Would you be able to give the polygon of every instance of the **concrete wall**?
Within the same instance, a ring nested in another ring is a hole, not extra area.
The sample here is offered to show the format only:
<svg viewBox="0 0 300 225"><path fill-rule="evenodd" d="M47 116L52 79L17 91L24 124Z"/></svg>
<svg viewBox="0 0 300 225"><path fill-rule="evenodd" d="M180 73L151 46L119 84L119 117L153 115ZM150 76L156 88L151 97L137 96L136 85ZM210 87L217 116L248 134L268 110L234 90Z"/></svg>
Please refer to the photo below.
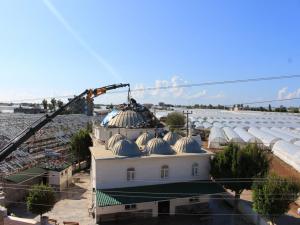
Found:
<svg viewBox="0 0 300 225"><path fill-rule="evenodd" d="M98 160L92 159L92 180L93 188L100 189L117 188L124 187L139 186L155 184L170 183L194 180L208 180L209 178L210 162L209 164L210 154L186 154L184 155L156 157L131 158L117 159ZM161 179L161 168L164 164L169 166L169 178L165 179ZM127 168L135 168L135 180L131 181L127 181ZM197 162L199 166L199 172L198 176L192 176L192 165Z"/></svg>
<svg viewBox="0 0 300 225"><path fill-rule="evenodd" d="M133 217L136 215L131 212L139 212L135 214L138 215L145 217L154 217L158 216L157 206L157 202L144 202L146 203L142 203L136 204L136 209L134 210L125 210L125 205L121 205L104 207L97 207L96 210L96 215L95 220L96 218L96 223L100 221L107 221L112 220L123 219ZM124 213L131 213L125 217ZM141 213L144 212L146 213Z"/></svg>
<svg viewBox="0 0 300 225"><path fill-rule="evenodd" d="M71 166L67 168L66 169L59 172L57 171L49 171L48 173L49 181L49 185L53 186L59 189L59 190L63 190L67 188L72 182L72 166Z"/></svg>
<svg viewBox="0 0 300 225"><path fill-rule="evenodd" d="M43 177L41 177L46 175L40 175L42 176L35 177L26 181L17 184L17 185L24 185L25 188L23 189L19 187L21 186L17 186L16 187L16 183L6 181L4 188L5 198L5 205L8 206L17 202L24 201L29 191L30 190L26 187L30 187L30 186L42 183Z"/></svg>
<svg viewBox="0 0 300 225"><path fill-rule="evenodd" d="M136 216L136 215L144 217L158 217L158 202L145 202L136 204L136 209L132 210L125 210L125 205L120 205L104 207L96 207L96 222L103 221L122 219L132 218ZM170 202L170 212L169 210L170 215L174 215L180 211L180 210L184 210L186 212L194 212L196 209L198 213L199 209L204 210L208 210L209 195L203 195L199 197L199 202L191 202L189 197L185 198L171 199ZM124 213L131 213L125 216Z"/></svg>

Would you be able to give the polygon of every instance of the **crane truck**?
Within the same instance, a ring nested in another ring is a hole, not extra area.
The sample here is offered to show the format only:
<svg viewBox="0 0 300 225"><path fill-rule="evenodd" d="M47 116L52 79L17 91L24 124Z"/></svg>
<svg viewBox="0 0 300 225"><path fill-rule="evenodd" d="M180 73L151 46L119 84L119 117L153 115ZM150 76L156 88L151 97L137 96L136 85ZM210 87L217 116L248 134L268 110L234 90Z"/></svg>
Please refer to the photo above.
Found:
<svg viewBox="0 0 300 225"><path fill-rule="evenodd" d="M88 89L82 92L80 95L76 96L67 103L52 113L50 114L46 114L34 122L24 130L15 137L8 142L0 151L0 162L1 162L8 156L13 152L18 149L18 147L26 141L42 128L48 123L52 121L56 116L60 114L66 109L73 104L79 100L83 97L86 96L87 101L91 101L94 98L106 93L107 91L115 89L124 87L128 87L130 91L130 84L125 83L127 84L119 83L121 84L115 84L102 87L94 89Z"/></svg>

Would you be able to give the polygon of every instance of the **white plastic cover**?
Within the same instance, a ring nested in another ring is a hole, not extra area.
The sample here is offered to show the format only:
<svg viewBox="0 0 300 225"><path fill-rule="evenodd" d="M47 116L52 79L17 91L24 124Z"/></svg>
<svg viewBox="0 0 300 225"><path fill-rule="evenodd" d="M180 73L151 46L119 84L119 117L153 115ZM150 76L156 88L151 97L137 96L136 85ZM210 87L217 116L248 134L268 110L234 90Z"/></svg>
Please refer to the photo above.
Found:
<svg viewBox="0 0 300 225"><path fill-rule="evenodd" d="M256 137L248 132L244 129L240 127L237 127L233 130L247 143L255 143L260 144L262 143L261 140Z"/></svg>
<svg viewBox="0 0 300 225"><path fill-rule="evenodd" d="M230 127L224 127L223 130L226 136L228 141L231 142L235 143L240 144L244 143L244 140Z"/></svg>
<svg viewBox="0 0 300 225"><path fill-rule="evenodd" d="M225 135L223 131L220 127L215 127L213 126L210 131L208 146L208 148L220 148L222 146L227 144L227 141Z"/></svg>
<svg viewBox="0 0 300 225"><path fill-rule="evenodd" d="M293 167L298 171L300 172L300 146L295 145L285 141L280 140L282 141L277 141L274 145L272 149L273 153L281 159Z"/></svg>
<svg viewBox="0 0 300 225"><path fill-rule="evenodd" d="M275 143L279 140L281 139L279 138L274 136L259 129L254 127L250 127L248 131L249 133L253 135L259 139L260 139L264 146L269 147L267 148L272 148Z"/></svg>
<svg viewBox="0 0 300 225"><path fill-rule="evenodd" d="M294 132L287 130L283 130L279 128L275 127L270 129L284 134L285 134L293 137L298 139L299 141L300 139L300 134L298 134Z"/></svg>
<svg viewBox="0 0 300 225"><path fill-rule="evenodd" d="M295 143L294 141L294 145L300 146L300 141L296 141Z"/></svg>
<svg viewBox="0 0 300 225"><path fill-rule="evenodd" d="M285 130L285 131L282 130L281 132L274 129L270 129L265 127L262 127L261 130L271 134L272 135L288 142L293 143L296 141L300 140L300 138L298 138L291 136L288 134L287 135L288 131Z"/></svg>

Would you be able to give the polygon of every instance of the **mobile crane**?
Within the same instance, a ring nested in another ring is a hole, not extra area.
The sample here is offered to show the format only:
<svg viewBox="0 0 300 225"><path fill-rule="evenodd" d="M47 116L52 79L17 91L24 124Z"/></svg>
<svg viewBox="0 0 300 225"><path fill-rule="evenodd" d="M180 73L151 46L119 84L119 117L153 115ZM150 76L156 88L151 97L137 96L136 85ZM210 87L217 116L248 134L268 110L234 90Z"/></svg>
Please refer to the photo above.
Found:
<svg viewBox="0 0 300 225"><path fill-rule="evenodd" d="M48 123L52 121L55 117L61 113L67 108L71 105L76 102L83 97L86 96L87 101L91 101L94 98L98 96L106 93L107 91L115 89L124 87L128 87L130 91L130 84L126 83L126 84L121 83L119 84L115 84L102 87L94 89L88 89L81 93L80 95L76 96L67 103L52 113L50 114L46 114L34 122L28 127L15 137L6 144L0 151L0 162L2 161L9 155L16 150L22 144Z"/></svg>

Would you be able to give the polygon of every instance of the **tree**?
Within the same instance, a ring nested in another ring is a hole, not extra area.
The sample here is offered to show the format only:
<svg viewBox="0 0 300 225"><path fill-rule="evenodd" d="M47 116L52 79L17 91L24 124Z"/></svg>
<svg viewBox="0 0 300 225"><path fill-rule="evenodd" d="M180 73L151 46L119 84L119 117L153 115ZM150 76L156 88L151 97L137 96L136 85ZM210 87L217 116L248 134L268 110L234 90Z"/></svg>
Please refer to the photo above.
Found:
<svg viewBox="0 0 300 225"><path fill-rule="evenodd" d="M44 110L47 110L48 108L48 102L45 98L42 102L42 103Z"/></svg>
<svg viewBox="0 0 300 225"><path fill-rule="evenodd" d="M169 113L166 118L166 123L170 128L170 130L176 130L176 129L184 126L185 122L185 118L183 114L178 112L171 112L173 113Z"/></svg>
<svg viewBox="0 0 300 225"><path fill-rule="evenodd" d="M262 215L266 216L270 220L273 225L276 218L281 215L287 212L289 208L289 205L297 199L297 194L300 190L299 184L293 181L288 179L282 178L274 174L270 174L267 179L262 182L258 182L253 185L253 206L255 211Z"/></svg>
<svg viewBox="0 0 300 225"><path fill-rule="evenodd" d="M53 98L52 97L51 102L52 107L51 107L54 111L56 108L56 106L57 102L55 98Z"/></svg>
<svg viewBox="0 0 300 225"><path fill-rule="evenodd" d="M46 213L52 209L55 203L55 195L53 189L49 186L41 184L37 185L34 185L31 189L27 198L27 207L30 212L40 215L42 218L42 214Z"/></svg>
<svg viewBox="0 0 300 225"><path fill-rule="evenodd" d="M256 144L249 144L242 148L235 144L231 143L221 152L217 153L211 161L211 169L210 173L214 179L227 189L229 189L234 192L235 196L234 205L234 210L237 214L237 209L238 201L243 190L247 189L251 189L253 181L256 178L265 177L269 170L269 159L265 152L259 148ZM220 183L218 179L222 181Z"/></svg>
<svg viewBox="0 0 300 225"><path fill-rule="evenodd" d="M65 104L60 100L58 100L57 103L58 108L60 108Z"/></svg>
<svg viewBox="0 0 300 225"><path fill-rule="evenodd" d="M269 103L268 109L271 113L272 109L272 108L270 104Z"/></svg>
<svg viewBox="0 0 300 225"><path fill-rule="evenodd" d="M90 155L89 147L93 145L92 140L90 136L89 131L86 129L80 129L76 134L75 133L71 139L71 147L70 149L73 155L76 157L79 164L79 170L80 168L80 161L83 160L87 160L89 163Z"/></svg>
<svg viewBox="0 0 300 225"><path fill-rule="evenodd" d="M230 143L222 152L218 152L215 156L211 161L211 175L215 180L222 179L221 184L226 188L231 190L235 193L235 197L238 198L244 189L251 189L252 185L253 179L257 178L264 177L268 174L270 161L266 153L262 150L255 144L249 144L242 148L236 144ZM233 180L237 180L243 178L243 182L230 182Z"/></svg>

